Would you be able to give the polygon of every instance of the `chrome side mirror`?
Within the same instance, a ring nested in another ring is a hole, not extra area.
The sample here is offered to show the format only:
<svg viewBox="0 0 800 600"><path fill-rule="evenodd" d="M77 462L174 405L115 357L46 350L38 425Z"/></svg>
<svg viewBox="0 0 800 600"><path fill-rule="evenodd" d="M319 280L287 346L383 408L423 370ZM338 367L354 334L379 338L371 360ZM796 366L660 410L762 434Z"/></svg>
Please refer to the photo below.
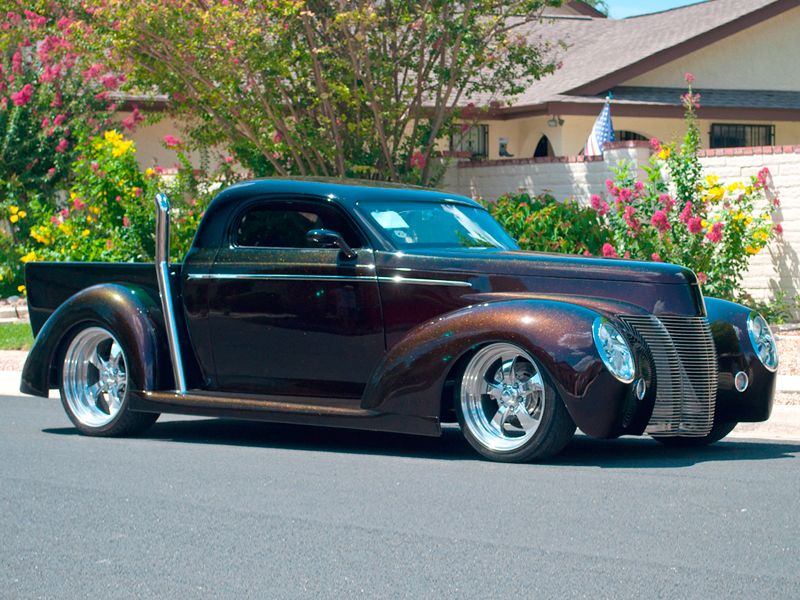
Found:
<svg viewBox="0 0 800 600"><path fill-rule="evenodd" d="M306 237L309 242L320 247L338 247L346 260L351 260L357 258L357 253L347 244L339 233L328 229L315 229L307 232Z"/></svg>

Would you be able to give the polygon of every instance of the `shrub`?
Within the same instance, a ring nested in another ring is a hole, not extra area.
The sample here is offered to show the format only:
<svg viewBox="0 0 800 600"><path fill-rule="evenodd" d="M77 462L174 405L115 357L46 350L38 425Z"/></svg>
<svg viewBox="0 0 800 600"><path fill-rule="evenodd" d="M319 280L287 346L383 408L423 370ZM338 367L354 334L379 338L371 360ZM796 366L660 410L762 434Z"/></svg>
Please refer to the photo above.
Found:
<svg viewBox="0 0 800 600"><path fill-rule="evenodd" d="M529 250L568 253L599 254L604 244L611 239L611 233L601 220L596 209L581 207L573 197L561 203L547 192L533 198L523 191L513 194L507 194L498 199L496 203L485 203L486 207L494 217L517 242L522 249Z"/></svg>

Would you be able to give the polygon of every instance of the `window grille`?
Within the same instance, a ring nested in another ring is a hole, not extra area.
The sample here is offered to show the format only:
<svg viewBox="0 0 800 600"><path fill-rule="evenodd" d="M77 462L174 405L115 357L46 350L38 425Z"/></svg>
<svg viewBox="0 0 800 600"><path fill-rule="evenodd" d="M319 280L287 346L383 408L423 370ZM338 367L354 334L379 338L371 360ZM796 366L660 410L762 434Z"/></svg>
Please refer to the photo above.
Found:
<svg viewBox="0 0 800 600"><path fill-rule="evenodd" d="M710 148L722 148L745 147L768 146L774 145L775 139L775 125L726 124L716 123L711 125L710 138Z"/></svg>

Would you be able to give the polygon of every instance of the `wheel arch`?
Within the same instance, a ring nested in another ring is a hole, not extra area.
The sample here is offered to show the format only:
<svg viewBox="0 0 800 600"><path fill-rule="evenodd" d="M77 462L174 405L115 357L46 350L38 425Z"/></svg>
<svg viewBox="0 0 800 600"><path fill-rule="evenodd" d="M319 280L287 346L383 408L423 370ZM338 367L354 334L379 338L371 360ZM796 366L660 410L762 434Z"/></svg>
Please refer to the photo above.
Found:
<svg viewBox="0 0 800 600"><path fill-rule="evenodd" d="M50 389L58 386L60 361L66 350L67 345L77 330L91 323L105 327L115 335L128 354L129 368L132 383L137 389L154 390L170 385L171 377L169 358L166 348L162 313L160 308L148 291L141 287L115 284L100 284L82 290L65 301L49 318L37 335L22 371L20 390L27 394L47 397Z"/></svg>
<svg viewBox="0 0 800 600"><path fill-rule="evenodd" d="M491 342L508 342L519 346L539 361L578 426L591 435L606 437L615 435L626 387L616 380L604 367L594 344L591 325L601 313L580 305L554 300L531 299L483 303L440 316L413 329L389 350L373 372L362 399L361 408L387 413L440 419L449 399L445 391L447 382L453 380L470 356L481 347Z"/></svg>

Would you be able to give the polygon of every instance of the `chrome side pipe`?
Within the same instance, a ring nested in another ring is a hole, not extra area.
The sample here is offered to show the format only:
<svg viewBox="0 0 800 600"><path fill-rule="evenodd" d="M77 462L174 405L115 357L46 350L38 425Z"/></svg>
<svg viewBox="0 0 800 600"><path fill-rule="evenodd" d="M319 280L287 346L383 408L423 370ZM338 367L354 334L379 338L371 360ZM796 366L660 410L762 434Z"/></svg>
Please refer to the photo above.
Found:
<svg viewBox="0 0 800 600"><path fill-rule="evenodd" d="M186 393L186 387L173 303L173 296L170 289L169 272L169 250L170 246L169 233L170 220L169 216L170 206L168 197L164 194L157 194L155 199L156 211L156 230L155 251L156 271L161 302L164 317L176 388L179 393Z"/></svg>

